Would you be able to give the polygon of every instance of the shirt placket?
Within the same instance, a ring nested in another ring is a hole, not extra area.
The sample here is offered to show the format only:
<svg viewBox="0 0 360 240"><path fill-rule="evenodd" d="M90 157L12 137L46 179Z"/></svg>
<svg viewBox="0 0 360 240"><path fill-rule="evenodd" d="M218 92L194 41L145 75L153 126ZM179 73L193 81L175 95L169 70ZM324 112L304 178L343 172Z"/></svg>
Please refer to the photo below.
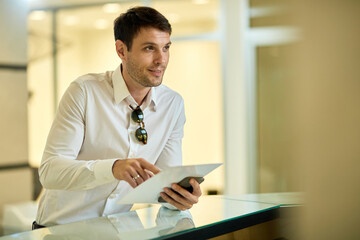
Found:
<svg viewBox="0 0 360 240"><path fill-rule="evenodd" d="M128 124L127 123L128 129L127 127L129 145L129 149L128 153L127 158L137 158L138 156L138 151L139 143L137 139L136 138L135 133L138 127L139 127L138 123L134 122L131 117L131 110L129 107L129 114L127 114ZM109 196L107 199L103 213L103 216L105 216L112 213L115 206L118 207L116 202L117 202L122 190L123 186L122 181L120 181L114 190Z"/></svg>

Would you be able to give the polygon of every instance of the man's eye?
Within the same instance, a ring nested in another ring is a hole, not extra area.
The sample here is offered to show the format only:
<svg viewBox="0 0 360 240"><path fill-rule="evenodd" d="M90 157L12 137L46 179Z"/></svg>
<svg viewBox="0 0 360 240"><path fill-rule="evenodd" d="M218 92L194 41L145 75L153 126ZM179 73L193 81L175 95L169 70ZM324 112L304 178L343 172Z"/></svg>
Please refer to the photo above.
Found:
<svg viewBox="0 0 360 240"><path fill-rule="evenodd" d="M151 46L147 46L149 47L145 47L145 50L150 51L155 49Z"/></svg>
<svg viewBox="0 0 360 240"><path fill-rule="evenodd" d="M166 46L165 45L164 50L168 51L166 50L169 50L170 46Z"/></svg>

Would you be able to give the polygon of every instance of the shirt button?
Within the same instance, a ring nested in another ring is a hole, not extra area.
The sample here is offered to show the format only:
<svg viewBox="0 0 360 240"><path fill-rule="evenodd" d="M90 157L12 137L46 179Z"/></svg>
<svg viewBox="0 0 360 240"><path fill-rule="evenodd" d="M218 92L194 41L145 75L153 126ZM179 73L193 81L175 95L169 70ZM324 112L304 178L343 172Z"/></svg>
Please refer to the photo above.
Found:
<svg viewBox="0 0 360 240"><path fill-rule="evenodd" d="M111 194L109 197L109 199L113 199L116 198L116 194Z"/></svg>

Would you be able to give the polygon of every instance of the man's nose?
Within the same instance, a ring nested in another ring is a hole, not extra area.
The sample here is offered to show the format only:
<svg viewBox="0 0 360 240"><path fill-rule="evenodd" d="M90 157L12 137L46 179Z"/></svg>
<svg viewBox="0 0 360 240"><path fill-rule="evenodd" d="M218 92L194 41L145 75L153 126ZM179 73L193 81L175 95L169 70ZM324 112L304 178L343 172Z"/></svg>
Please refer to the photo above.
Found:
<svg viewBox="0 0 360 240"><path fill-rule="evenodd" d="M167 53L160 51L158 51L156 55L154 63L155 62L157 64L162 64L166 63L167 59Z"/></svg>

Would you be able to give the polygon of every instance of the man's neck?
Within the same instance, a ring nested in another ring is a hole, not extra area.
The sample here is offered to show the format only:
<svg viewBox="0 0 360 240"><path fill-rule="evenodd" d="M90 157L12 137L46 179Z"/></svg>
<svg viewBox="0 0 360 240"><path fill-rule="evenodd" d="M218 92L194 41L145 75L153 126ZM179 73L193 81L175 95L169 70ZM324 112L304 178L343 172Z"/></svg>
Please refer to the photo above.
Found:
<svg viewBox="0 0 360 240"><path fill-rule="evenodd" d="M150 91L151 89L150 87L142 89L143 90L138 90L132 91L128 86L129 91L131 95L137 103L139 107L140 106L141 106L147 95Z"/></svg>
<svg viewBox="0 0 360 240"><path fill-rule="evenodd" d="M148 93L150 92L151 88L152 87L146 87L142 86L134 81L129 80L130 76L128 74L124 73L123 67L121 64L121 73L122 75L129 92L139 106L141 106Z"/></svg>

